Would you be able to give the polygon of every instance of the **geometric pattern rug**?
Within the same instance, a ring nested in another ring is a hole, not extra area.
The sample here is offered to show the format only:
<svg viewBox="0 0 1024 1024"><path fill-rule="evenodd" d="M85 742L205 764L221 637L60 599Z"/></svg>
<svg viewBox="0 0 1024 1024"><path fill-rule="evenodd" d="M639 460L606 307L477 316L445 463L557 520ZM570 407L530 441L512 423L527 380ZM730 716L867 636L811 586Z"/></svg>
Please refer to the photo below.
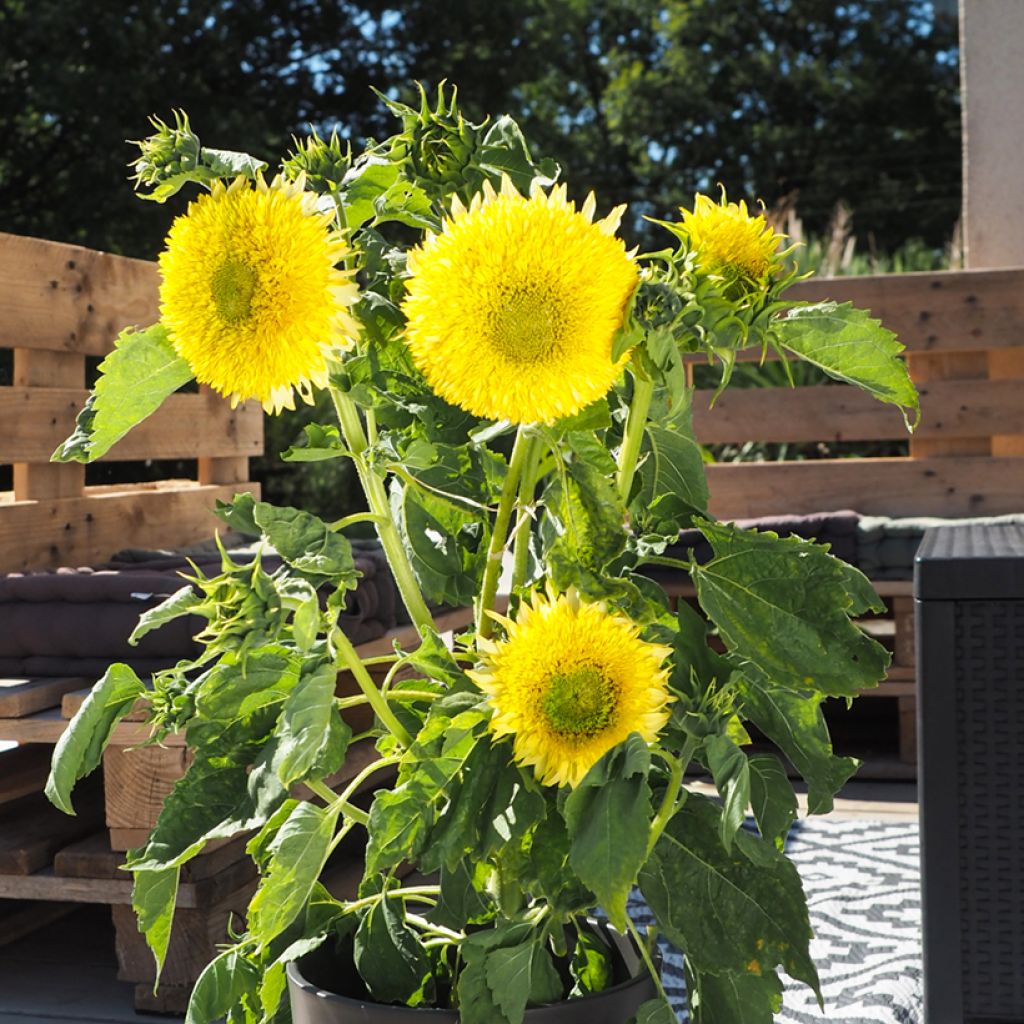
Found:
<svg viewBox="0 0 1024 1024"><path fill-rule="evenodd" d="M787 978L783 1006L775 1024L923 1024L919 848L918 823L808 819L796 822L785 848L800 874L807 896L813 933L811 956L818 968L825 1005L823 1015L810 988ZM687 1021L682 955L662 939L663 981L681 1021ZM632 893L629 913L639 925L654 921L638 890Z"/></svg>

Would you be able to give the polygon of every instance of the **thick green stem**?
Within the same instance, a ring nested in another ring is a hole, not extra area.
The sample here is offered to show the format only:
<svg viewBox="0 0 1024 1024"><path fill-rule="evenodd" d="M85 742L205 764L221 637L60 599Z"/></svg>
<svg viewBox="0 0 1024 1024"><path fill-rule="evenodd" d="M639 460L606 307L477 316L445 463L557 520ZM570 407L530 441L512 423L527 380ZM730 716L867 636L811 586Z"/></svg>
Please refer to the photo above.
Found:
<svg viewBox="0 0 1024 1024"><path fill-rule="evenodd" d="M526 434L527 428L521 425L516 437L493 526L476 614L476 628L481 637L488 637L493 630L493 621L487 613L492 610L498 586L509 525L515 507L519 484L527 454L531 444L531 438Z"/></svg>
<svg viewBox="0 0 1024 1024"><path fill-rule="evenodd" d="M407 554L393 519L383 481L366 464L363 455L369 445L356 406L348 396L332 388L331 393L345 440L351 452L371 512L375 517L376 530L404 604L412 621L419 630L435 629L433 619L424 600Z"/></svg>
<svg viewBox="0 0 1024 1024"><path fill-rule="evenodd" d="M350 805L345 799L338 797L336 793L321 780L309 779L304 783L309 789L324 800L330 812L341 812L348 820L365 826L369 820L368 814L361 809Z"/></svg>
<svg viewBox="0 0 1024 1024"><path fill-rule="evenodd" d="M339 627L332 632L332 639L336 650L340 658L341 666L351 671L354 678L377 716L400 743L407 748L411 745L412 739L408 732L397 718L366 669L351 642Z"/></svg>
<svg viewBox="0 0 1024 1024"><path fill-rule="evenodd" d="M624 503L628 501L636 469L654 389L653 382L648 378L634 375L634 390L618 462L617 486L620 497Z"/></svg>
<svg viewBox="0 0 1024 1024"><path fill-rule="evenodd" d="M683 788L683 779L696 747L696 741L688 737L679 758L672 758L663 752L659 751L670 767L669 781L658 812L653 820L648 842L647 853L648 859L669 822L679 808L679 798Z"/></svg>
<svg viewBox="0 0 1024 1024"><path fill-rule="evenodd" d="M381 517L371 512L359 512L342 518L330 524L330 529L336 532L341 531L352 525L363 522L372 522L378 524L381 522Z"/></svg>
<svg viewBox="0 0 1024 1024"><path fill-rule="evenodd" d="M516 525L513 550L513 572L511 586L513 592L525 583L529 561L529 544L532 532L532 509L538 478L538 465L541 448L539 439L534 438L529 441L519 489L519 520Z"/></svg>

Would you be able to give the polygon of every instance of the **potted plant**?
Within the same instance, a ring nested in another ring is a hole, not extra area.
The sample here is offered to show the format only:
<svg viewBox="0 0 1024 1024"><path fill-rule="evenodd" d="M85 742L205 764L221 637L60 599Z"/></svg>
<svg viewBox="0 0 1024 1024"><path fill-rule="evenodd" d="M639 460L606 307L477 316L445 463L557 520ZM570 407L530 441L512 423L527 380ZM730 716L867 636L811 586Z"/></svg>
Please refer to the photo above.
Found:
<svg viewBox="0 0 1024 1024"><path fill-rule="evenodd" d="M665 1024L676 1019L659 980L653 930L642 936L626 911L636 885L665 936L685 953L689 1011L700 1024L770 1021L781 1003L780 970L817 989L805 896L783 846L797 803L779 757L746 752L748 722L772 739L808 781L810 813L824 813L857 763L833 754L820 706L826 696L852 697L884 676L889 655L850 621L879 604L865 577L816 544L716 522L710 513L703 452L692 431L685 359L700 354L721 367L723 388L741 349L800 358L909 412L918 404L893 335L850 305L786 301L794 277L773 228L743 204L703 197L663 228L666 248L640 256L620 238L622 208L600 216L593 195L575 206L550 161L535 161L512 118L472 125L445 89L415 108L381 97L401 125L393 137L355 154L335 136L300 140L275 174L257 158L203 147L182 113L141 143L135 179L145 198L162 201L188 184L206 189L172 225L162 256L161 322L123 333L58 460L92 460L193 377L235 402L256 398L272 413L328 389L338 422L313 424L285 460L351 459L368 509L332 523L243 494L217 511L227 525L260 535L285 561L276 573L226 558L220 576L197 576L140 621L135 637L185 613L205 618L203 655L143 682L124 664L110 667L57 745L47 793L68 812L73 783L94 768L116 722L143 697L155 741L180 730L193 755L144 847L130 853L135 909L159 965L167 947L180 868L211 840L245 831L261 877L241 933L206 969L192 994L189 1021L283 1021L291 1008L298 1021L460 1020L465 1024L584 1020ZM389 669L379 688L336 622L355 577L346 529L373 524L419 641L376 661ZM365 872L356 899L337 899L318 880L331 852L350 830L367 830ZM357 704L371 708L378 759L339 793L326 784L356 738L340 712ZM692 576L703 616L683 602L675 611L649 568L673 568ZM706 564L665 554L682 527L697 526L715 551ZM473 606L473 627L445 643L431 611L439 606ZM712 774L720 800L688 790L685 773L696 766ZM353 799L358 786L385 769L397 774L362 808ZM351 671L361 692L336 696L338 671Z"/></svg>

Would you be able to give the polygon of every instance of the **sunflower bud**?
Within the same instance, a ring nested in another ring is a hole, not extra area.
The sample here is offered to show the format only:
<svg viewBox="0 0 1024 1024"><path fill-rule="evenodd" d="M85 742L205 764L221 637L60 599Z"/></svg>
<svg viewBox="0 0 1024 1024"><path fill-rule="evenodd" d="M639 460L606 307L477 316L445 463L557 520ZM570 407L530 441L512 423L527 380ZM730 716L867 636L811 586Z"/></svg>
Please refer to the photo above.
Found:
<svg viewBox="0 0 1024 1024"><path fill-rule="evenodd" d="M307 188L319 194L333 194L338 190L352 163L351 143L347 142L343 145L335 129L328 140L322 139L314 129L311 135L304 139L293 138L295 148L282 163L283 173L288 180L296 180L300 174L305 174Z"/></svg>
<svg viewBox="0 0 1024 1024"><path fill-rule="evenodd" d="M134 178L136 190L147 185L155 190L165 183L184 174L194 172L200 163L201 146L199 139L191 129L187 115L182 111L173 111L174 128L155 116L149 119L156 131L145 140L133 140L133 144L139 147L140 155L130 166L134 169Z"/></svg>

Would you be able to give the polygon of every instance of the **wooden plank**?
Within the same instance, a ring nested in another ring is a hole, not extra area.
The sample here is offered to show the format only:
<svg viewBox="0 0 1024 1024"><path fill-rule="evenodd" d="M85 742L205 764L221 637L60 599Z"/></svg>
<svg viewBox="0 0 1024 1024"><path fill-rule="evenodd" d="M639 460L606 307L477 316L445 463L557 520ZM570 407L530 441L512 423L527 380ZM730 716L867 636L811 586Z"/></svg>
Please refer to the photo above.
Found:
<svg viewBox="0 0 1024 1024"><path fill-rule="evenodd" d="M209 538L222 523L211 514L216 500L230 501L238 490L248 490L258 495L259 485L253 482L237 486L205 486L182 481L117 490L87 488L84 496L76 499L15 503L0 507L0 571L18 571L60 565L78 565L102 562L127 543L142 547L175 547Z"/></svg>
<svg viewBox="0 0 1024 1024"><path fill-rule="evenodd" d="M916 658L915 649L915 630L914 601L912 597L901 597L893 598L893 611L895 628L894 647L894 661L897 665L914 667Z"/></svg>
<svg viewBox="0 0 1024 1024"><path fill-rule="evenodd" d="M1024 505L1024 458L978 457L922 459L896 458L712 465L707 468L711 497L710 512L721 519L748 518L786 513L803 514L850 507L862 513L893 516L932 515L955 517L997 515L1018 512Z"/></svg>
<svg viewBox="0 0 1024 1024"><path fill-rule="evenodd" d="M903 439L910 438L898 409L883 404L857 388L840 386L818 386L793 388L728 388L717 400L713 409L708 407L711 391L697 391L693 405L695 436L704 444L741 443L749 440L768 442L852 441ZM922 441L935 442L951 438L986 438L983 454L988 454L987 438L998 429L1007 433L1024 432L1024 381L986 380L919 380L922 408L921 421L911 440L916 453Z"/></svg>
<svg viewBox="0 0 1024 1024"><path fill-rule="evenodd" d="M0 753L0 806L33 794L42 792L49 770L52 751L48 746L31 745L18 747Z"/></svg>
<svg viewBox="0 0 1024 1024"><path fill-rule="evenodd" d="M115 337L127 325L144 326L157 321L159 277L156 264L65 244L0 233L0 346L41 349L103 355L112 349Z"/></svg>
<svg viewBox="0 0 1024 1024"><path fill-rule="evenodd" d="M111 829L151 829L156 822L166 797L171 791L175 783L184 775L191 758L186 748L153 746L137 748L109 746L103 754L106 824Z"/></svg>
<svg viewBox="0 0 1024 1024"><path fill-rule="evenodd" d="M916 718L917 700L915 695L901 696L898 700L899 728L899 758L905 764L917 766L917 731Z"/></svg>
<svg viewBox="0 0 1024 1024"><path fill-rule="evenodd" d="M263 413L258 403L251 402L233 409L224 397L208 392L199 394L176 394L169 397L159 409L130 432L103 458L107 461L180 458L256 456L263 452ZM83 387L63 387L54 385L45 387L0 387L0 462L46 462L58 444L73 432L76 417L89 394Z"/></svg>
<svg viewBox="0 0 1024 1024"><path fill-rule="evenodd" d="M67 729L68 721L59 708L52 708L34 714L14 719L0 719L0 740L8 740L24 744L54 744ZM126 746L145 743L149 739L150 727L147 723L139 721L122 721L115 728L110 741L113 744ZM172 734L163 741L166 746L184 746L183 734Z"/></svg>
<svg viewBox="0 0 1024 1024"><path fill-rule="evenodd" d="M75 904L60 902L23 901L6 901L0 901L0 947L10 945L37 930L67 915L76 909Z"/></svg>
<svg viewBox="0 0 1024 1024"><path fill-rule="evenodd" d="M0 718L17 718L49 708L59 706L65 694L81 687L89 682L87 678L79 677L44 678L0 678Z"/></svg>
<svg viewBox="0 0 1024 1024"><path fill-rule="evenodd" d="M800 300L852 302L855 306L866 309L897 334L909 351L924 352L941 350L973 351L1016 346L1022 344L1021 325L1024 321L1024 269L1010 269L955 271L812 279L795 285L787 292L787 297Z"/></svg>
<svg viewBox="0 0 1024 1024"><path fill-rule="evenodd" d="M992 379L999 379L1015 389L1020 401L1024 404L1024 347L1004 350L994 350L988 353L988 364L989 374ZM997 420L992 427L999 433L992 438L992 454L1001 456L1024 455L1024 430L1009 431L1003 432L1004 426L1003 422ZM1024 330L1022 330L1022 342L1024 342Z"/></svg>
<svg viewBox="0 0 1024 1024"><path fill-rule="evenodd" d="M28 875L51 863L55 854L60 848L93 832L102 821L102 793L101 786L87 782L76 788L75 799L76 816L67 815L52 806L43 793L34 794L0 808L0 873Z"/></svg>

